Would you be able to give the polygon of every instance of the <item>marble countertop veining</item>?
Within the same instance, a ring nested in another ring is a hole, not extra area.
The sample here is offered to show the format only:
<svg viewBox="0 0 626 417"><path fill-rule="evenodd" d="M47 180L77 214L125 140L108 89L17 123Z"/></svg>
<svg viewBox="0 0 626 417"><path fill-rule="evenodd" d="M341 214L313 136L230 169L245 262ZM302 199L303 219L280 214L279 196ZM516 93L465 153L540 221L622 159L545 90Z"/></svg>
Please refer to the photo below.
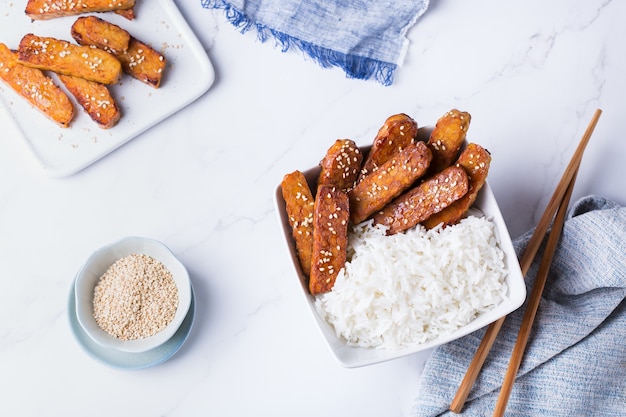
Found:
<svg viewBox="0 0 626 417"><path fill-rule="evenodd" d="M215 85L201 98L83 171L66 178L49 178L40 170L6 114L0 113L0 393L1 416L241 416L245 415L302 416L408 416L428 352L364 368L344 369L334 361L305 305L284 244L273 202L274 191L285 173L316 164L334 139L346 137L368 145L387 116L403 111L423 125L431 125L451 107L473 114L468 138L488 148L494 157L489 179L513 238L535 225L596 108L604 111L583 160L573 198L596 193L626 205L626 149L623 126L626 91L625 3L609 0L580 2L531 0L514 4L488 0L468 2L433 0L428 11L409 32L410 47L391 87L346 78L340 70L324 70L299 53L282 53L270 43L257 43L254 33L240 34L219 12L202 9L199 1L176 2L208 52L216 71ZM197 299L196 321L190 337L175 356L159 366L139 371L121 371L104 366L86 354L73 337L66 312L71 283L82 263L94 249L128 235L148 236L165 242L189 268Z"/></svg>

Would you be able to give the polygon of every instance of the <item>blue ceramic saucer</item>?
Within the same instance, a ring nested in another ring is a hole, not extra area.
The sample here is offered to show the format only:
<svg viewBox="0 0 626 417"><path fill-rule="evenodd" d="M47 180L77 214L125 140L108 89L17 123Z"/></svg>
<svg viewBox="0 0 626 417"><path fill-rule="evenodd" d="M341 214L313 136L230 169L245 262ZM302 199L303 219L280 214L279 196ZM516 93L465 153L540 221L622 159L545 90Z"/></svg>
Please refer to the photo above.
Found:
<svg viewBox="0 0 626 417"><path fill-rule="evenodd" d="M75 293L75 286L72 284L68 306L68 314L71 328L75 337L83 349L93 358L111 367L126 370L139 370L155 366L164 362L173 356L180 348L187 339L191 331L193 325L195 313L195 295L192 287L191 298L191 304L187 314L179 328L173 336L167 341L161 345L145 352L137 353L126 352L113 349L102 346L93 341L85 332L80 325L76 316Z"/></svg>

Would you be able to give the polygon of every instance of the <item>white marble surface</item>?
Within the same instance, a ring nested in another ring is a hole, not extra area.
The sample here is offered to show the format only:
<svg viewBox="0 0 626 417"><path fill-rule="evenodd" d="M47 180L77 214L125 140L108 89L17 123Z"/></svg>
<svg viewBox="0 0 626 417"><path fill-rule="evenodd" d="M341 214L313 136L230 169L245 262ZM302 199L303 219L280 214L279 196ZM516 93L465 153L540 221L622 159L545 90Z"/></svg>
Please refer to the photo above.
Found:
<svg viewBox="0 0 626 417"><path fill-rule="evenodd" d="M408 113L425 126L453 107L469 111L473 117L469 138L486 146L494 156L489 180L514 238L535 224L596 107L604 111L582 163L574 197L597 193L626 205L626 149L622 127L626 90L626 57L624 51L626 3L611 0L581 2L532 0L521 2L432 0L429 10L408 35L411 47L392 87L345 78L339 70L325 70L296 53L282 53L271 45L257 42L253 33L242 35L226 22L222 12L201 9L199 0L176 1L210 55L217 74L215 85L199 100L90 167L70 177L55 179L44 176L5 114L0 115L0 327L0 414L8 416L241 416L245 415L302 416L408 416L426 356L421 354L365 368L345 369L335 363L305 306L285 248L273 204L273 192L285 172L314 165L335 138L348 137L367 145L386 117L397 112ZM189 268L197 296L197 319L189 340L173 358L161 365L144 371L115 371L91 359L74 340L68 323L67 302L72 281L82 262L95 248L128 235L148 236L165 242Z"/></svg>

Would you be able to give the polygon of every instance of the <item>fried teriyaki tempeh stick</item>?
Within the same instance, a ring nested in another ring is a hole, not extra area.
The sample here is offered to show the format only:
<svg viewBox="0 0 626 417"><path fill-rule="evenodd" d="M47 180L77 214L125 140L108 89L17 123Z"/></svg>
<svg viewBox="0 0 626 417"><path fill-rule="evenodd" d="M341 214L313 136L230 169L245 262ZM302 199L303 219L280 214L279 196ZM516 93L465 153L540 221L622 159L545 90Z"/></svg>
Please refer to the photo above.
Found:
<svg viewBox="0 0 626 417"><path fill-rule="evenodd" d="M49 70L61 74L74 76L105 84L116 83L121 79L122 69L120 62L116 57L101 49L77 45L55 38L38 36L33 34L26 34L20 42L18 52L18 59L21 64L45 70Z"/></svg>
<svg viewBox="0 0 626 417"><path fill-rule="evenodd" d="M429 175L437 173L451 165L458 157L466 136L471 120L471 114L456 109L452 109L442 116L437 122L429 138L428 144L433 153L433 159L429 171Z"/></svg>
<svg viewBox="0 0 626 417"><path fill-rule="evenodd" d="M349 192L351 215L352 222L357 224L363 221L382 208L409 187L426 172L432 158L431 151L424 142L417 142L407 146L384 163L375 171L366 176Z"/></svg>
<svg viewBox="0 0 626 417"><path fill-rule="evenodd" d="M318 189L315 200L315 207L313 233L313 252L309 285L309 290L312 295L330 291L334 285L338 273L344 267L347 257L348 230L349 216L349 202L347 194L335 185L320 185Z"/></svg>
<svg viewBox="0 0 626 417"><path fill-rule="evenodd" d="M68 127L74 115L74 108L69 98L61 88L54 84L53 80L38 69L25 66L19 63L17 59L17 53L13 52L5 45L0 42L0 79L4 80L10 87L48 117L64 128Z"/></svg>
<svg viewBox="0 0 626 417"><path fill-rule="evenodd" d="M116 55L122 54L128 50L131 37L128 31L120 27L95 16L86 16L77 18L71 28L71 36L81 45L95 46L106 51Z"/></svg>
<svg viewBox="0 0 626 417"><path fill-rule="evenodd" d="M128 50L124 53L117 55L117 57L120 61L125 72L132 77L152 87L157 88L160 86L165 68L167 63L165 56L147 44L131 36Z"/></svg>
<svg viewBox="0 0 626 417"><path fill-rule="evenodd" d="M67 16L71 16L85 13L98 12L119 11L133 8L135 4L135 0L45 0L28 0L25 10L25 14L33 20L44 20Z"/></svg>
<svg viewBox="0 0 626 417"><path fill-rule="evenodd" d="M468 192L468 175L462 167L452 166L427 179L415 187L407 191L373 216L374 224L382 224L388 226L387 234L392 235L406 230L414 226L453 203Z"/></svg>
<svg viewBox="0 0 626 417"><path fill-rule="evenodd" d="M377 170L377 168L391 158L395 153L413 143L417 134L418 126L415 120L403 113L399 113L388 117L377 133L370 151L365 159L359 181L367 175Z"/></svg>
<svg viewBox="0 0 626 417"><path fill-rule="evenodd" d="M321 171L318 180L318 186L328 184L337 186L345 191L351 190L355 183L360 171L363 159L363 154L354 141L347 139L338 139L329 149L320 163Z"/></svg>
<svg viewBox="0 0 626 417"><path fill-rule="evenodd" d="M295 243L298 259L304 274L309 277L311 268L313 245L313 228L314 198L305 177L301 171L295 171L284 176L281 186L282 194L286 204L286 210Z"/></svg>
<svg viewBox="0 0 626 417"><path fill-rule="evenodd" d="M491 160L491 155L487 150L474 143L470 143L461 154L458 159L456 165L461 167L467 172L469 187L468 192L462 197L441 211L434 214L421 223L423 226L430 229L440 224L449 225L456 223L462 218L475 201L478 193L486 182Z"/></svg>
<svg viewBox="0 0 626 417"><path fill-rule="evenodd" d="M59 74L59 78L66 87L89 116L94 121L103 129L108 129L116 125L120 118L121 114L119 107L106 85L83 79L83 78L69 76Z"/></svg>

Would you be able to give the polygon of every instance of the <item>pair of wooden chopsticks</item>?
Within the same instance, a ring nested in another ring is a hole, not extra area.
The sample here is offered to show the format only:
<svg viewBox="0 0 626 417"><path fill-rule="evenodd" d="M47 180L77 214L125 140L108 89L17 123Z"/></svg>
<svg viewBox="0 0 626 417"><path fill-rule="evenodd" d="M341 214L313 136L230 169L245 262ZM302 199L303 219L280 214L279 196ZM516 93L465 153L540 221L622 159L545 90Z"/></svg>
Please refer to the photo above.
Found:
<svg viewBox="0 0 626 417"><path fill-rule="evenodd" d="M579 166L581 162L583 153L601 114L601 110L597 109L595 113L543 214L520 259L521 274L526 275L552 222L552 224L536 280L531 291L511 358L496 405L493 416L503 416L518 371L521 363L550 267L554 253L558 244ZM456 413L460 413L472 387L499 332L506 317L504 317L489 325L485 334L450 406L450 410Z"/></svg>

